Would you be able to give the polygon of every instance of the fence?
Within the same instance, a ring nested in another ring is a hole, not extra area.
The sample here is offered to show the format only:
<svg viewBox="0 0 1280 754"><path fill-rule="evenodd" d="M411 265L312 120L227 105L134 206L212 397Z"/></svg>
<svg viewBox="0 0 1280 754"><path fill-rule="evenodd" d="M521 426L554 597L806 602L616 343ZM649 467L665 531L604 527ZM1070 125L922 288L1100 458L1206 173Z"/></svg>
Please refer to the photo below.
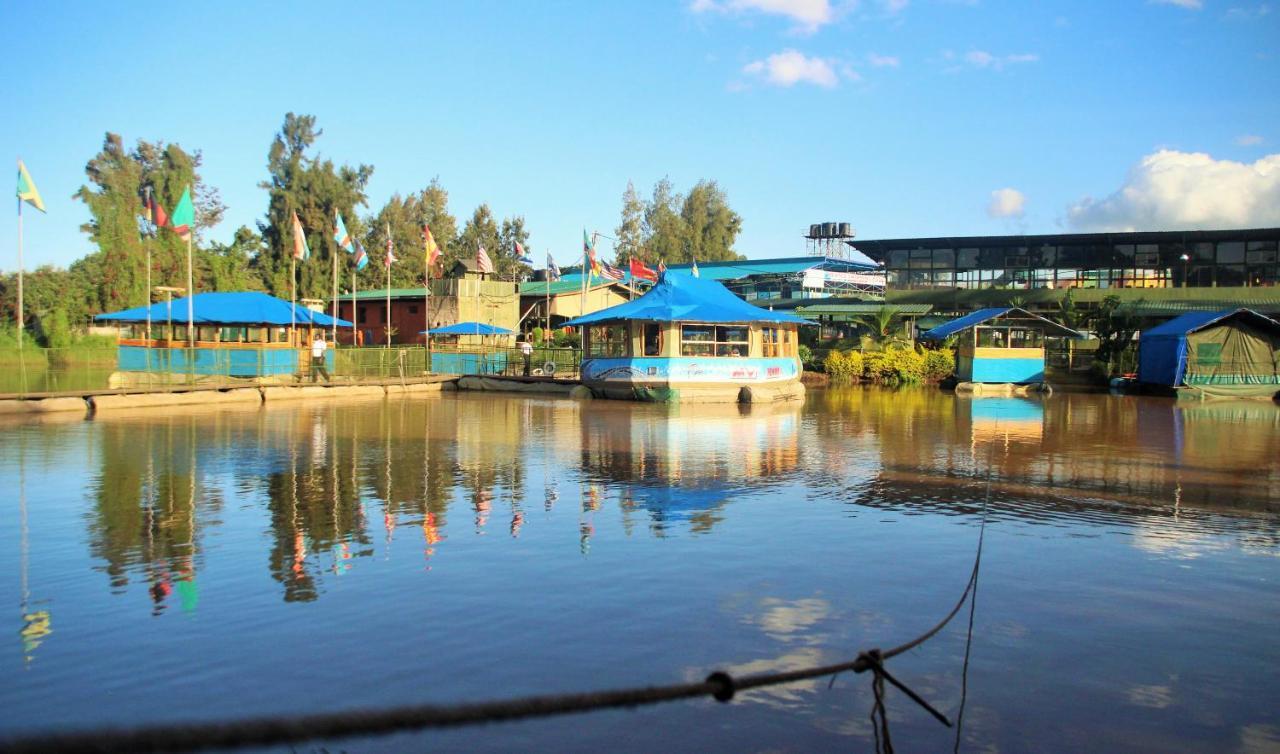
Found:
<svg viewBox="0 0 1280 754"><path fill-rule="evenodd" d="M120 348L50 348L0 349L0 394L21 397L36 394L117 390L151 392L201 387L239 387L266 384L294 384L319 378L311 374L309 355L305 349L246 351L203 349L199 359L173 360L168 349L132 349L147 351L140 360L131 350L123 356ZM524 375L524 358L519 348L485 347L457 349L405 346L401 347L341 347L328 350L327 370L334 381L353 383L413 379L429 374L478 374L516 376ZM531 376L577 377L580 364L580 350L568 348L535 348L529 363ZM282 355L291 356L286 366L281 360Z"/></svg>

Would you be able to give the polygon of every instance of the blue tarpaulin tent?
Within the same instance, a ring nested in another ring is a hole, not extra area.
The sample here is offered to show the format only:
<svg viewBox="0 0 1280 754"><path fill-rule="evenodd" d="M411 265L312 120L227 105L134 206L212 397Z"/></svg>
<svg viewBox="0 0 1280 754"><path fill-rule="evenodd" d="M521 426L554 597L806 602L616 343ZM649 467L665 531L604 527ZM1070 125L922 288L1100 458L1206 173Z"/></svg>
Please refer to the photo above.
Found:
<svg viewBox="0 0 1280 754"><path fill-rule="evenodd" d="M328 328L334 324L334 319L327 315L260 292L207 292L194 294L192 305L194 324L210 326L245 325L271 325L275 326L306 325ZM183 297L168 303L163 302L95 316L96 321L123 323L141 323L148 321L148 308L152 323L171 321L175 324L187 325L188 298ZM338 318L336 324L340 327L352 327L350 322Z"/></svg>
<svg viewBox="0 0 1280 754"><path fill-rule="evenodd" d="M1207 385L1272 385L1271 391L1280 380L1280 323L1251 310L1242 308L1233 310L1189 312L1143 332L1140 336L1138 380L1143 383L1175 387L1186 384Z"/></svg>
<svg viewBox="0 0 1280 754"><path fill-rule="evenodd" d="M512 330L483 323L473 322L464 322L429 330L430 335L506 335L515 334ZM421 331L418 334L424 334L429 331Z"/></svg>
<svg viewBox="0 0 1280 754"><path fill-rule="evenodd" d="M666 322L725 323L770 322L808 324L816 324L793 314L772 311L755 306L739 298L718 282L668 271L656 285L638 299L568 321L565 326L579 326L612 321L633 320Z"/></svg>

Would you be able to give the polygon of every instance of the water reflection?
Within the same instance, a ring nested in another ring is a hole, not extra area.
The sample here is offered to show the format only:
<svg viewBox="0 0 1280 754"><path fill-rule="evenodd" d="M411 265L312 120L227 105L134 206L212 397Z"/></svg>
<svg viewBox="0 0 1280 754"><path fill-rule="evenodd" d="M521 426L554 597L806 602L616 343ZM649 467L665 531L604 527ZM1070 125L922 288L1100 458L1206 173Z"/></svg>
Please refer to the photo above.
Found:
<svg viewBox="0 0 1280 754"><path fill-rule="evenodd" d="M1032 676L1075 706L1063 716L1076 727L1117 709L1174 716L1198 705L1230 722L1228 743L1264 747L1275 739L1261 704L1276 688L1261 672L1280 663L1260 626L1274 624L1273 578L1280 553L1280 408L1263 403L1190 404L1096 395L996 399L959 397L934 390L816 390L804 405L663 407L486 395L100 415L89 421L5 424L0 430L0 483L19 492L0 530L19 551L21 593L10 583L11 627L21 644L0 671L31 667L3 698L25 719L84 722L114 713L124 722L166 707L169 697L221 716L290 699L318 707L314 689L344 684L354 705L477 698L554 676L568 689L592 688L607 680L665 682L686 669L700 679L711 665L745 673L835 661L857 647L916 634L950 603L968 562L988 469L993 477L990 570L985 557L966 738L976 748L1025 748L1018 725L1057 726L1026 706L1019 683ZM826 735L867 737L865 684L841 682L830 695L825 680L743 695L749 712L739 733L694 719L681 732L738 735L707 748L786 748L780 733L816 750L846 743ZM962 643L949 633L907 658L907 673L931 699L955 708ZM1103 680L1054 674L1063 656L1098 651ZM1228 672L1244 680L1215 699L1201 693ZM209 677L217 683L191 684L183 672L198 663ZM103 679L123 692L104 701L92 688ZM618 717L579 720L583 729L611 728ZM663 710L663 715L705 715L693 706ZM1194 650L1228 647L1205 663ZM599 667L623 668L617 679L599 677Z"/></svg>

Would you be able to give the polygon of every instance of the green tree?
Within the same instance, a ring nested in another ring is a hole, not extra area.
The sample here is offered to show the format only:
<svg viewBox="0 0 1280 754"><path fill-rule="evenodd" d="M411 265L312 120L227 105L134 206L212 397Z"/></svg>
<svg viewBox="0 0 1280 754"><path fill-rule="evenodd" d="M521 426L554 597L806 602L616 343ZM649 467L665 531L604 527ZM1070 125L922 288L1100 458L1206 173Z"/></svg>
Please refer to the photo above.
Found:
<svg viewBox="0 0 1280 754"><path fill-rule="evenodd" d="M483 203L473 211L473 214L451 246L455 259L472 260L476 258L478 246L483 246L495 266L495 271L501 271L504 254L500 249L502 240L498 226L488 205Z"/></svg>
<svg viewBox="0 0 1280 754"><path fill-rule="evenodd" d="M530 266L518 261L514 247L518 241L528 254L532 253L528 248L529 234L525 227L525 221L523 216L517 216L513 218L503 218L499 235L499 244L503 252L500 258L494 256L495 269L501 279L520 280L525 279L531 274L532 270Z"/></svg>
<svg viewBox="0 0 1280 754"><path fill-rule="evenodd" d="M142 304L148 300L146 260L149 247L152 262L151 285L186 286L186 244L172 232L163 229L146 241L140 236L143 188L149 188L157 202L171 212L185 189L191 187L196 208L195 242L198 247L201 232L219 223L225 210L216 191L204 184L198 172L201 161L200 152L188 153L175 144L139 140L132 151L126 150L119 134L106 133L102 150L85 165L89 185L82 186L75 196L89 207L91 220L81 227L98 247L96 272L89 309L94 312L108 311ZM196 290L207 289L207 281L196 274Z"/></svg>
<svg viewBox="0 0 1280 754"><path fill-rule="evenodd" d="M898 326L899 308L891 306L881 306L871 314L854 317L853 321L861 327L867 330L873 342L880 343L902 340Z"/></svg>
<svg viewBox="0 0 1280 754"><path fill-rule="evenodd" d="M198 254L196 262L211 290L230 291L261 290L262 283L251 268L252 261L263 249L261 236L246 226L242 226L236 232L231 244L211 243Z"/></svg>
<svg viewBox="0 0 1280 754"><path fill-rule="evenodd" d="M736 260L742 258L732 249L742 223L741 217L728 206L727 198L715 181L703 180L698 182L684 199L681 212L690 260L709 261Z"/></svg>
<svg viewBox="0 0 1280 754"><path fill-rule="evenodd" d="M644 222L646 205L637 193L632 182L628 181L627 187L623 195L621 220L614 233L617 239L615 262L623 266L633 257L638 258L647 263L656 263L657 260L651 257L644 245Z"/></svg>
<svg viewBox="0 0 1280 754"><path fill-rule="evenodd" d="M270 193L266 218L258 224L264 247L254 260L253 268L268 291L279 296L289 296L290 258L293 254L292 215L296 212L306 234L312 257L297 263L297 293L299 298L328 298L331 290L332 258L338 252L332 234L334 212L341 212L350 232L357 233L351 224L356 216L355 207L366 203L366 187L374 169L367 165L336 167L332 161L309 156L307 151L323 133L315 127L316 117L288 112L269 149L268 162L269 179L260 185ZM339 258L339 282L350 276ZM372 268L378 256L373 249L369 249Z"/></svg>
<svg viewBox="0 0 1280 754"><path fill-rule="evenodd" d="M644 235L644 246L654 259L661 259L671 263L687 262L691 260L686 223L677 208L682 204L682 198L675 193L669 179L664 177L655 185L652 197L645 207L643 227Z"/></svg>

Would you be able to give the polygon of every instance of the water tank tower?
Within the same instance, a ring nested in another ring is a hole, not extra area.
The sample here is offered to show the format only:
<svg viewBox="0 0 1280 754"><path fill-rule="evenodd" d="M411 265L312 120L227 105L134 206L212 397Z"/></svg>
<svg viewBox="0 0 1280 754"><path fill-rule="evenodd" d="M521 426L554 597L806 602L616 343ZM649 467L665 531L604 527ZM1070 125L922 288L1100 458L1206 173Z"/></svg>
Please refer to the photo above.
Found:
<svg viewBox="0 0 1280 754"><path fill-rule="evenodd" d="M852 224L848 222L823 222L811 224L808 232L805 236L806 240L807 252L814 256L824 256L838 258L848 258L851 247L849 243L856 235Z"/></svg>

